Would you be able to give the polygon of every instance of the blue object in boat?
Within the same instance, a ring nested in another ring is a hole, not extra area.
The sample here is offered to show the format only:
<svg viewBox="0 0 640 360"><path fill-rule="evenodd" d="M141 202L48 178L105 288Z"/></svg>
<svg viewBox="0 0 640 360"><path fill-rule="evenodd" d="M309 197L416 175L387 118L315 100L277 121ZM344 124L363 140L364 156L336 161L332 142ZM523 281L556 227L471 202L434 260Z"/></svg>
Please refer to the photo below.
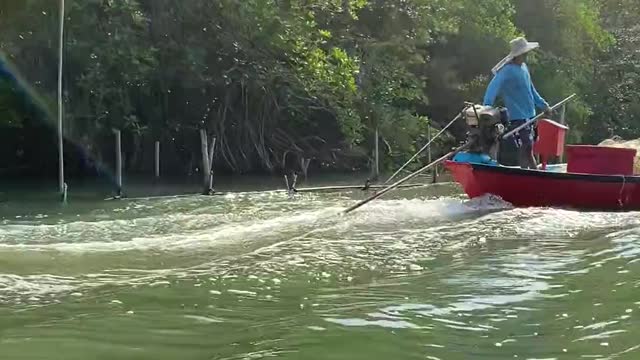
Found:
<svg viewBox="0 0 640 360"><path fill-rule="evenodd" d="M547 172L562 173L566 173L567 165L568 164L548 164L546 170Z"/></svg>
<svg viewBox="0 0 640 360"><path fill-rule="evenodd" d="M464 152L460 152L454 156L453 160L454 162L469 163L481 164L494 166L498 166L498 163L494 160L487 154L479 154Z"/></svg>

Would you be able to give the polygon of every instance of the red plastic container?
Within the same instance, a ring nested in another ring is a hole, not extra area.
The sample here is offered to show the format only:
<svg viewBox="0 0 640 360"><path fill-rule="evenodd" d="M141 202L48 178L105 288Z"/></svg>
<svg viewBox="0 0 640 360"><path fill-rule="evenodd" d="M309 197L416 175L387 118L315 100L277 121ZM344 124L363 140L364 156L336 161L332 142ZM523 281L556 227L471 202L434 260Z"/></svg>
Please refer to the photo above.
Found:
<svg viewBox="0 0 640 360"><path fill-rule="evenodd" d="M534 150L536 154L543 155L549 157L562 155L565 143L565 137L568 127L548 119L542 119L538 121L538 139L534 146Z"/></svg>
<svg viewBox="0 0 640 360"><path fill-rule="evenodd" d="M540 119L538 122L538 139L534 145L534 153L540 155L543 170L546 169L547 160L552 157L561 156L563 152L565 143L565 138L568 127L548 119Z"/></svg>
<svg viewBox="0 0 640 360"><path fill-rule="evenodd" d="M583 145L570 145L566 147L567 159L567 172L574 173L578 173L604 175L624 175L633 176L634 159L638 150L632 149L597 146Z"/></svg>

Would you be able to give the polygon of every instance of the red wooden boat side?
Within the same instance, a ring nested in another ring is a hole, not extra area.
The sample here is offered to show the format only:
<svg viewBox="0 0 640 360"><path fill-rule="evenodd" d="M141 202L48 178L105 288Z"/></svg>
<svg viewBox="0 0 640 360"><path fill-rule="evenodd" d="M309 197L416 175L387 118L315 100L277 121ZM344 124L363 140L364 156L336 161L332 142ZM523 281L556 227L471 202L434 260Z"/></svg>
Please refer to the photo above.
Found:
<svg viewBox="0 0 640 360"><path fill-rule="evenodd" d="M488 194L496 195L515 206L522 207L562 207L582 209L605 210L640 210L640 176L595 175L568 173L558 173L534 170L527 170L516 168L454 162L449 161L444 164L471 199Z"/></svg>

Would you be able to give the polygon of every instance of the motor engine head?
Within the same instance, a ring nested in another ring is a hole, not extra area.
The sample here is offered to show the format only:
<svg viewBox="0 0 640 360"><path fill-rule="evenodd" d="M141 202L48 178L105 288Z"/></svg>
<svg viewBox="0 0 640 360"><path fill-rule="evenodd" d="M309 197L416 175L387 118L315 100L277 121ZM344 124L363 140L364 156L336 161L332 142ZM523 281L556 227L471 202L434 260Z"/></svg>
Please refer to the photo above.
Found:
<svg viewBox="0 0 640 360"><path fill-rule="evenodd" d="M470 144L469 152L489 155L495 160L497 157L497 150L501 135L503 135L508 124L508 113L506 108L502 108L472 104L463 110L463 116L468 127L467 140Z"/></svg>

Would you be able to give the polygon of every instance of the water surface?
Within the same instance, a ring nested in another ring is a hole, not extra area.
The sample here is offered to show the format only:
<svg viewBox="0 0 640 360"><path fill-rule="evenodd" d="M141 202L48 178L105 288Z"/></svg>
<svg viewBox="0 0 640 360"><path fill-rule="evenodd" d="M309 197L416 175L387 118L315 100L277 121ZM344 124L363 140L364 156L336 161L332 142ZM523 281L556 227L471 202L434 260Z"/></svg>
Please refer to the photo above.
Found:
<svg viewBox="0 0 640 360"><path fill-rule="evenodd" d="M640 355L640 262L640 219L637 213L587 213L549 209L513 209L507 204L489 197L468 202L454 186L448 184L415 190L404 190L344 217L339 212L365 195L361 193L301 194L292 199L282 192L241 193L215 197L166 198L129 201L76 201L64 207L40 202L11 202L0 205L0 353L3 359L184 359L541 359L637 359Z"/></svg>

